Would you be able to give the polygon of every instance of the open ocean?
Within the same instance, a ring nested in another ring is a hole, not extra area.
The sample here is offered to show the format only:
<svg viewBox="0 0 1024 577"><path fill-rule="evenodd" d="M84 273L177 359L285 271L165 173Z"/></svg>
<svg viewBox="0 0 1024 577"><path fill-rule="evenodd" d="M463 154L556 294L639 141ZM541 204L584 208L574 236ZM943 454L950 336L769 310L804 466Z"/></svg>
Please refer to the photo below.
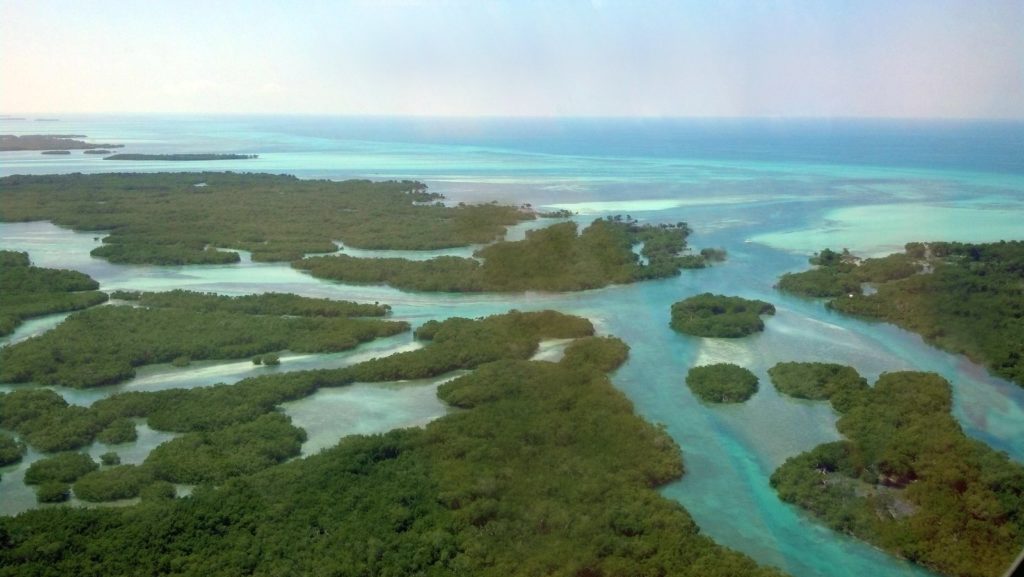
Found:
<svg viewBox="0 0 1024 577"><path fill-rule="evenodd" d="M850 364L872 381L885 370L938 371L954 385L954 414L968 434L1024 462L1024 391L965 359L932 348L915 335L886 324L867 322L829 312L821 302L783 295L772 288L781 273L806 269L808 255L822 248L848 248L857 255L888 254L910 241L1024 239L1024 122L792 120L458 119L263 117L82 116L51 122L0 119L0 134L84 134L92 142L125 144L124 153L208 152L258 154L258 159L211 162L106 161L94 155L44 156L36 152L0 152L0 174L226 170L289 173L304 178L417 179L454 202L497 201L569 209L581 225L610 214L628 214L644 222L689 222L692 248L725 247L727 262L669 279L570 294L478 295L406 293L384 287L349 286L318 280L280 264L243 263L229 266L150 267L113 265L88 255L102 233L72 232L43 222L0 224L0 248L28 251L36 265L77 269L98 279L102 289L167 290L177 288L233 294L268 291L390 303L396 317L417 325L431 319L550 308L591 318L601 333L617 335L631 346L630 360L612 378L644 418L663 425L682 447L687 474L662 492L684 505L709 537L798 576L930 575L867 544L827 529L777 498L767 482L772 471L787 458L838 437L828 405L782 397L771 386L766 370L779 361L814 360ZM434 393L439 380L329 389L284 406L297 425L308 429L307 454L335 444L343 435L419 425L446 413ZM674 333L668 325L670 303L706 291L767 300L778 308L762 334L738 340L702 339ZM246 361L145 368L132 382L88 391L59 390L69 401L86 404L118 391L200 386L236 381L255 373ZM696 401L683 381L690 366L723 361L745 365L761 377L761 389L750 401L736 406L708 406ZM281 370L334 367L418 345L406 333L344 353L285 357ZM21 483L25 467L39 456L32 452L22 463L0 469L0 513L11 514L35 506L34 494ZM141 462L149 450L171 435L141 427L137 443L118 450L125 462ZM29 321L2 342L16 341L53 327L64 314ZM351 251L359 256L406 255L404 251ZM551 221L515 226L511 239ZM557 358L559 345L551 342L540 354ZM417 254L470 254L471 248ZM98 442L89 450L95 457L109 449Z"/></svg>

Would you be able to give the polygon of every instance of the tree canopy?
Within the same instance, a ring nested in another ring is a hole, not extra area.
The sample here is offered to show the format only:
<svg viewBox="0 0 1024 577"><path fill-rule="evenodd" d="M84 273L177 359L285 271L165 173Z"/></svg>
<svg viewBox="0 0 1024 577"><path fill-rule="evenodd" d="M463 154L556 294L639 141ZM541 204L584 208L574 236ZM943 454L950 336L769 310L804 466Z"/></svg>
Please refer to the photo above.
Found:
<svg viewBox="0 0 1024 577"><path fill-rule="evenodd" d="M668 225L641 225L633 221L611 217L597 220L580 232L575 222L567 222L528 232L524 240L497 242L478 250L472 258L446 256L424 261L393 258L355 258L347 255L317 256L292 262L293 266L317 277L357 284L385 284L405 290L459 292L577 291L678 275L681 268L701 268L713 259L700 255L684 255L689 228L683 223ZM647 260L641 263L640 254Z"/></svg>
<svg viewBox="0 0 1024 577"><path fill-rule="evenodd" d="M746 299L739 297L702 293L674 303L671 308L671 327L677 331L696 336L707 337L736 338L746 336L763 330L765 325L760 315L773 315L776 307L764 301Z"/></svg>
<svg viewBox="0 0 1024 577"><path fill-rule="evenodd" d="M1024 535L1024 468L985 445L966 436L950 413L952 401L949 383L934 373L903 372L883 374L871 389L850 376L851 372L805 366L795 368L783 365L772 370L773 381L784 375L781 382L803 378L814 381L824 374L828 383L815 396L831 399L834 408L842 415L836 427L847 439L825 444L786 461L770 478L780 497L809 511L835 529L852 534L911 561L949 575L967 577L1000 576L1018 554Z"/></svg>
<svg viewBox="0 0 1024 577"><path fill-rule="evenodd" d="M105 293L98 291L99 284L87 275L76 271L42 268L31 266L28 254L23 252L0 250L0 336L10 334L26 319L47 314L78 310L105 302L108 298Z"/></svg>
<svg viewBox="0 0 1024 577"><path fill-rule="evenodd" d="M134 173L15 176L0 178L0 222L46 220L77 230L111 231L91 254L114 262L164 265L237 263L239 254L217 248L247 250L257 261L291 261L306 254L337 251L337 240L351 247L369 249L436 249L490 242L504 233L505 227L534 216L515 207L491 204L444 207L441 195L426 192L426 186L414 181L389 182L304 180L285 175L200 172L196 173Z"/></svg>
<svg viewBox="0 0 1024 577"><path fill-rule="evenodd" d="M139 306L104 306L76 313L52 330L0 350L0 379L9 382L30 382L84 388L120 382L133 376L137 366L161 363L187 364L188 360L245 358L286 349L298 352L330 352L350 349L361 343L408 330L408 323L348 317L362 314L383 315L387 309L379 306L275 294L230 297L175 291L164 295L116 293L120 298L134 298Z"/></svg>
<svg viewBox="0 0 1024 577"><path fill-rule="evenodd" d="M678 447L664 431L643 421L605 375L625 360L627 346L613 338L584 337L571 346L560 363L523 360L532 348L527 344L509 345L497 360L482 361L475 371L440 386L438 395L461 409L422 428L393 431L383 435L349 437L315 456L273 464L292 449L276 443L297 437L284 418L272 413L203 434L189 433L157 448L142 466L121 465L76 475L75 491L86 498L144 497L139 504L120 508L44 508L0 519L0 566L23 575L132 574L277 575L281 574L422 575L460 574L490 576L546 574L587 575L649 574L711 577L780 575L704 537L685 510L654 490L684 473ZM493 351L468 355L472 359L490 359L511 329L541 338L588 335L593 329L586 320L548 312L504 315L476 321L457 319L425 325L419 332L441 356L455 353L444 342ZM225 388L248 387L251 394L264 384L327 378L320 372L268 376ZM162 477L201 482L189 498L173 499ZM281 427L264 442L252 436ZM136 407L147 394L131 396Z"/></svg>
<svg viewBox="0 0 1024 577"><path fill-rule="evenodd" d="M695 395L705 401L715 403L731 403L744 402L754 395L758 389L758 378L747 369L731 363L719 363L690 368L685 381Z"/></svg>
<svg viewBox="0 0 1024 577"><path fill-rule="evenodd" d="M846 313L889 322L920 334L926 341L951 352L963 354L986 366L995 374L1024 386L1024 241L981 244L945 243L909 243L905 252L880 259L865 259L858 265L843 262L824 265L811 271L783 276L778 288L814 296L842 296L827 303L830 308ZM876 283L876 292L863 295L859 285L861 281ZM820 286L842 284L842 290L824 290ZM812 281L817 288L813 290L802 288Z"/></svg>

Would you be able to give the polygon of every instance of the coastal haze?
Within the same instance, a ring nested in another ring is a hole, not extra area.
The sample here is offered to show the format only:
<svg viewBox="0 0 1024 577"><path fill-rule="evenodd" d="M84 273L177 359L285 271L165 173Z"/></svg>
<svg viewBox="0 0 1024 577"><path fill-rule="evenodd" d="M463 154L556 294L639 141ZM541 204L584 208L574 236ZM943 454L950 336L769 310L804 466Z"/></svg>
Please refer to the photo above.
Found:
<svg viewBox="0 0 1024 577"><path fill-rule="evenodd" d="M113 6L3 1L0 25L0 135L75 134L88 143L113 143L140 160L111 161L98 154L41 155L39 150L0 152L0 176L221 171L291 174L303 179L419 180L451 207L479 203L527 205L546 216L510 226L505 238L517 242L554 223L573 222L582 230L598 218L626 215L639 225L687 222L691 255L703 248L725 248L726 261L675 276L576 292L423 292L319 279L284 262L260 262L242 249L235 264L119 264L91 255L108 231L73 230L42 220L0 223L0 248L28 252L34 266L78 270L98 281L100 291L197 291L231 295L274 292L392 306L387 319L421 327L428 321L550 309L590 319L599 335L620 337L629 347L629 358L610 378L644 420L659 425L681 448L686 474L657 491L684 506L706 537L796 577L941 575L837 530L782 499L768 480L786 460L843 437L835 427L839 414L826 403L793 398L777 391L767 370L783 361L849 364L872 384L887 371L933 371L951 383L953 417L967 436L1024 463L1024 388L969 359L934 347L914 332L838 312L820 300L787 294L776 287L782 274L808 270L808 258L826 247L869 258L900 252L909 241L995 242L1024 239L1024 6L1017 2L716 3L364 2L314 3L299 9L271 3L147 3L128 13ZM453 412L437 390L465 371L326 389L278 406L305 433L300 457L321 454L349 438L445 421ZM85 407L122 393L199 389L271 374L350 367L386 355L422 350L431 344L404 332L329 354L283 352L279 368L256 366L246 358L145 366L124 382L91 388L50 387L69 403ZM675 332L669 324L672 303L706 292L760 300L775 306L762 331L739 339L700 338ZM752 371L761 385L747 401L723 406L702 402L684 383L691 367L732 362ZM20 463L0 468L0 514L13 515L39 507L24 474L46 455L30 448ZM82 450L96 459L115 448L126 464L142 464L157 446L183 434L156 430L139 418L137 440L115 446L96 440ZM339 254L362 258L473 257L483 243L429 251L353 248L336 239ZM11 346L56 328L67 312L30 319L0 341ZM570 339L544 339L533 359L559 362ZM0 383L4 394L27 388L25 384ZM179 498L192 492L192 485L177 484ZM50 29L59 43L32 33ZM211 159L177 161L192 154Z"/></svg>

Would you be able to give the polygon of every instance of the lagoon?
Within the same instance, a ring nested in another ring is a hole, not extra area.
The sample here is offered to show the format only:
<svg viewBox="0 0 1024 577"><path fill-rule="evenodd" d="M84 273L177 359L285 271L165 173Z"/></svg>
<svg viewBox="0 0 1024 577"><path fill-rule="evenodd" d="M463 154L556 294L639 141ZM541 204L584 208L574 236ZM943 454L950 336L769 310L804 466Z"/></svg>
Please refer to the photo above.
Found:
<svg viewBox="0 0 1024 577"><path fill-rule="evenodd" d="M890 325L862 321L829 311L819 302L781 294L772 287L781 273L804 269L809 253L830 246L868 255L890 251L909 240L996 240L1024 235L1024 166L1009 153L1024 140L1021 125L1000 126L987 146L988 156L957 147L958 138L990 128L976 125L893 125L867 136L862 127L728 125L718 133L708 124L532 121L482 121L469 132L464 121L377 120L242 118L85 117L64 120L60 129L127 144L132 152L192 151L260 154L258 159L202 166L204 170L265 170L331 178L416 178L448 196L448 202L501 201L572 209L581 225L601 216L628 213L646 223L687 221L694 228L690 246L726 248L727 262L673 278L570 294L426 294L321 281L281 264L242 262L235 265L164 267L114 265L88 256L104 233L73 232L45 223L0 223L0 247L28 251L37 265L77 269L99 280L102 289L165 290L176 288L234 294L269 291L392 304L394 318L418 325L432 319L550 308L591 318L600 333L621 337L631 348L630 360L612 378L644 418L663 425L683 449L686 477L662 489L665 495L682 503L711 538L800 577L847 575L928 575L923 570L821 526L777 498L767 479L784 459L838 437L828 405L783 397L771 387L766 370L779 361L826 361L852 365L871 382L886 370L938 371L954 385L954 414L968 434L1024 462L1024 389L992 376L968 360L931 348L917 336ZM432 393L436 382L356 386L320 392L283 408L310 433L304 452L315 452L344 435L420 425L446 411ZM770 301L778 309L761 334L729 342L677 334L668 325L670 304L703 291ZM749 367L761 380L760 391L747 403L725 407L700 404L683 383L689 366L730 361ZM147 369L125 384L89 392L82 405L121 389L152 390L233 382L264 369L237 362ZM23 156L0 157L0 174L111 171L99 158ZM415 345L406 334L333 355L284 356L280 370L332 367ZM27 507L33 503L15 498L19 464L2 470L1 500ZM24 325L10 340L27 337L60 321L50 317ZM182 170L180 165L149 161L130 166L137 171ZM15 121L0 120L0 132L16 133ZM898 148L897 141L909 138L918 148ZM849 145L821 148L820 142L839 140ZM513 237L540 223L523 223Z"/></svg>

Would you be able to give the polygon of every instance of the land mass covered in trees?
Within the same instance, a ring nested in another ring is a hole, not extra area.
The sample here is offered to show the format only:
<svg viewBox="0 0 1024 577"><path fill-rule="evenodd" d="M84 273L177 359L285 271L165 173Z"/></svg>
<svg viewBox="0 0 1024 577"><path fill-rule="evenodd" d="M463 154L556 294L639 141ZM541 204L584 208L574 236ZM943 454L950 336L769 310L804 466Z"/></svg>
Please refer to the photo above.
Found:
<svg viewBox="0 0 1024 577"><path fill-rule="evenodd" d="M99 284L87 275L76 271L32 267L28 254L23 252L0 250L0 335L7 335L14 331L25 319L54 313L78 310L108 301L106 293L98 291Z"/></svg>
<svg viewBox="0 0 1024 577"><path fill-rule="evenodd" d="M534 217L533 213L497 204L444 206L441 195L427 192L425 184L410 181L394 182L302 180L286 175L219 173L186 173L11 176L0 178L0 222L46 220L80 231L110 231L92 254L114 262L164 265L229 263L240 261L237 253L216 248L247 250L256 261L291 261L309 253L336 252L338 240L353 248L428 250L491 242L503 235L506 227Z"/></svg>
<svg viewBox="0 0 1024 577"><path fill-rule="evenodd" d="M951 414L952 402L950 384L935 373L901 372L883 374L871 388L851 368L817 363L784 363L769 371L779 391L803 391L805 397L828 399L841 415L836 427L847 439L823 445L786 461L771 477L771 483L782 499L806 509L833 528L857 536L902 557L945 574L966 577L993 577L1001 575L1019 553L1024 536L1024 468L982 443L967 437Z"/></svg>
<svg viewBox="0 0 1024 577"><path fill-rule="evenodd" d="M697 336L706 337L736 338L763 331L764 323L760 315L773 315L776 309L773 305L764 301L704 293L674 303L671 308L671 327L677 331Z"/></svg>
<svg viewBox="0 0 1024 577"><path fill-rule="evenodd" d="M39 468L32 481L46 482L56 497L73 481L75 493L93 497L142 495L141 504L123 508L47 508L0 519L0 565L20 574L273 574L400 575L454 573L497 576L537 574L596 575L632 574L713 576L779 574L704 538L686 511L654 490L683 474L679 448L666 433L636 417L628 400L612 386L606 374L624 361L628 348L618 339L586 337L593 329L588 321L551 312L513 313L480 320L455 319L424 325L419 334L429 345L394 362L386 358L345 369L267 376L221 389L248 389L235 398L249 400L259 388L294 387L294 382L339 379L347 372L384 376L386 368L408 367L414 356L448 360L420 362L430 372L477 364L477 371L442 385L438 395L461 409L421 429L401 430L370 437L348 437L335 447L304 459L263 467L281 449L294 448L295 429L270 408L200 436L190 433L159 447L142 466L114 465L98 469L88 456ZM558 363L525 360L542 337L578 337ZM266 430L270 418L274 445L251 459L234 457L257 426ZM195 471L200 484L188 498L176 499L165 478L188 479ZM132 405L157 393L115 396L87 410L108 411L129 399ZM193 411L222 415L224 407L208 400L191 405ZM223 471L222 458L239 463L225 476L210 476L209 471ZM164 393L209 395L199 389ZM12 394L0 399L0 409L6 410Z"/></svg>
<svg viewBox="0 0 1024 577"><path fill-rule="evenodd" d="M702 254L684 255L689 228L684 222L671 225L644 225L617 217L596 220L582 231L571 221L527 232L525 240L496 242L475 252L475 258L443 257L422 261L392 258L374 259L355 258L345 255L311 257L293 262L294 267L308 271L314 276L349 283L384 284L405 290L459 292L577 291L678 275L680 268L703 268L709 260ZM639 256L633 249L639 246Z"/></svg>
<svg viewBox="0 0 1024 577"><path fill-rule="evenodd" d="M987 366L993 373L1024 386L1024 241L980 244L948 243L909 243L904 252L877 259L857 259L848 254L824 250L811 261L818 267L807 272L783 275L779 283L779 289L809 296L839 297L827 303L830 308L846 313L889 322L922 335L925 340L948 351L959 353ZM875 292L866 295L860 286L864 282L874 283Z"/></svg>
<svg viewBox="0 0 1024 577"><path fill-rule="evenodd" d="M408 330L408 323L350 317L384 315L386 307L278 294L268 294L233 297L179 291L163 294L114 293L119 298L135 299L137 306L108 306L92 308L72 315L51 331L0 349L0 380L11 383L32 382L81 388L112 384L131 378L139 366L161 363L187 364L192 360L248 358L255 355L288 349L297 352L331 352L349 349L368 341Z"/></svg>
<svg viewBox="0 0 1024 577"><path fill-rule="evenodd" d="M99 144L89 143L78 139L87 137L85 135L71 134L37 135L15 135L5 134L0 136L0 151L31 151L64 150L78 149L79 150L120 148L124 145L114 144Z"/></svg>
<svg viewBox="0 0 1024 577"><path fill-rule="evenodd" d="M184 153L160 154L119 153L104 158L104 160L143 161L151 160L164 161L200 161L223 160L235 160L254 159L259 157L255 154L234 154L212 153Z"/></svg>
<svg viewBox="0 0 1024 577"><path fill-rule="evenodd" d="M754 395L758 389L758 378L750 370L731 363L719 363L694 367L690 369L686 377L686 383L693 393L706 402L717 403L733 403L744 402Z"/></svg>

